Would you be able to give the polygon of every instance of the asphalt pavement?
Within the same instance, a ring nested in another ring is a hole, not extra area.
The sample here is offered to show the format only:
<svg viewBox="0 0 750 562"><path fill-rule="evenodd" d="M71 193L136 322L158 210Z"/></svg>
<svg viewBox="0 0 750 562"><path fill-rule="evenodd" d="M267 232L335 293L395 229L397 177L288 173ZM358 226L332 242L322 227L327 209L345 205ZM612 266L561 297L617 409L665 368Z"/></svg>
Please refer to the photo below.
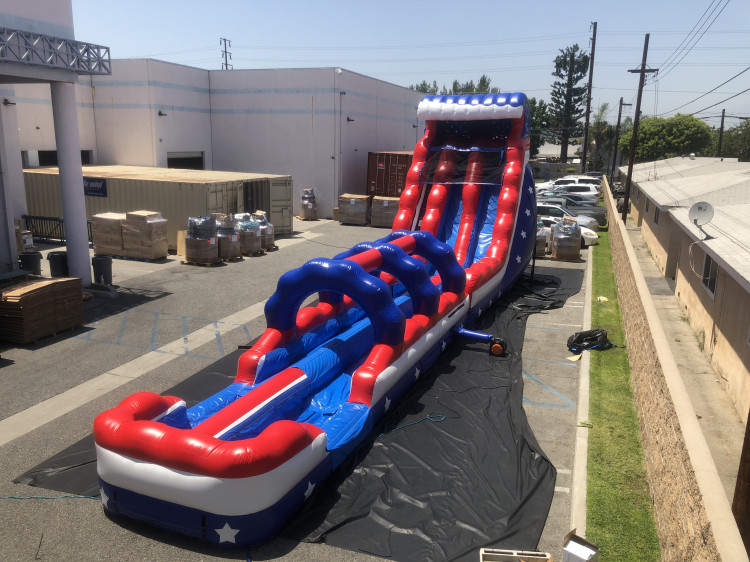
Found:
<svg viewBox="0 0 750 562"><path fill-rule="evenodd" d="M216 267L184 265L177 255L158 262L113 260L114 293L100 292L84 305L85 325L25 347L0 344L0 514L5 524L0 531L3 560L172 560L176 559L331 560L378 560L365 554L341 550L322 544L301 543L279 538L253 550L220 550L134 523L109 520L96 499L58 497L60 492L13 483L13 479L90 434L94 417L134 392L145 390L160 393L182 381L261 334L264 329L263 304L273 292L280 275L314 257L331 257L359 242L376 240L388 233L384 229L342 225L332 221L295 221L295 234L277 239L278 251ZM562 307L529 316L523 354L525 412L539 444L555 466L558 474L553 502L538 549L560 558L563 538L576 519L573 499L585 492L585 463L582 483L575 457L582 439L577 424L582 381L587 382L586 362L572 361L565 342L572 333L586 328L586 282L589 250L583 250L581 262L536 261L537 274L556 277L571 295ZM43 259L43 274L50 265ZM39 247L45 252L56 247Z"/></svg>

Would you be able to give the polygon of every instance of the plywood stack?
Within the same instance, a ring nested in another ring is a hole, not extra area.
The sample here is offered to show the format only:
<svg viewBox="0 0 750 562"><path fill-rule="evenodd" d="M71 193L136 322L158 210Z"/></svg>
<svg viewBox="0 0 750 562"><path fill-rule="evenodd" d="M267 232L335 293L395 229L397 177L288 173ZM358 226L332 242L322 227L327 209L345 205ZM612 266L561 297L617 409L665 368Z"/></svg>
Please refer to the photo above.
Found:
<svg viewBox="0 0 750 562"><path fill-rule="evenodd" d="M122 225L126 218L126 213L101 213L92 216L91 229L92 227L92 238L94 253L119 256L123 255L123 248Z"/></svg>
<svg viewBox="0 0 750 562"><path fill-rule="evenodd" d="M339 201L339 222L342 224L365 225L369 222L371 209L371 197L367 195L351 194L341 194Z"/></svg>
<svg viewBox="0 0 750 562"><path fill-rule="evenodd" d="M391 228L397 214L399 206L399 197L374 196L372 201L371 216L371 226L376 227L384 227Z"/></svg>
<svg viewBox="0 0 750 562"><path fill-rule="evenodd" d="M126 213L126 217L122 224L123 256L140 259L159 259L167 256L168 252L167 229L167 221L162 216L160 212L141 210Z"/></svg>
<svg viewBox="0 0 750 562"><path fill-rule="evenodd" d="M82 291L81 279L75 278L57 278L27 281L0 291L0 333L4 340L25 345L40 338L83 324Z"/></svg>

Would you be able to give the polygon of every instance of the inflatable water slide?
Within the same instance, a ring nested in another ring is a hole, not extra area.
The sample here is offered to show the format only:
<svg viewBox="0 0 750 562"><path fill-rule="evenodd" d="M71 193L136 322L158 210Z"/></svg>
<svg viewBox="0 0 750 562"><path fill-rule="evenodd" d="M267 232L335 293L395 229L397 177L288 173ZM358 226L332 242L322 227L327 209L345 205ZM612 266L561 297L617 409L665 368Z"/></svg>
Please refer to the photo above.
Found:
<svg viewBox="0 0 750 562"><path fill-rule="evenodd" d="M493 352L501 353L502 342L469 329L473 321L518 278L531 259L535 243L536 221L535 195L529 165L529 105L524 93L461 96L426 96L418 106L418 117L426 122L425 134L417 144L392 232L378 241L360 244L332 259L316 258L283 275L264 309L268 327L255 344L240 357L234 383L190 408L178 397L139 392L95 418L94 433L102 501L106 512L138 520L223 546L256 545L273 536L311 494L356 447L369 438L376 423L440 355L452 338L465 337L486 341ZM318 304L300 309L304 299L317 292Z"/></svg>

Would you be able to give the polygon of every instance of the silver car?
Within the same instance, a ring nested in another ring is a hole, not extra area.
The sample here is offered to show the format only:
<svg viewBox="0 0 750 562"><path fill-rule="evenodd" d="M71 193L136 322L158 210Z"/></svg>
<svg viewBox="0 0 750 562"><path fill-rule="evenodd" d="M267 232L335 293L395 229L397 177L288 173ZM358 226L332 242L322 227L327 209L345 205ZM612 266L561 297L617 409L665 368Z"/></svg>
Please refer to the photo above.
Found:
<svg viewBox="0 0 750 562"><path fill-rule="evenodd" d="M537 205L537 214L543 220L547 218L553 218L559 220L561 220L563 216L570 216L576 218L579 225L594 231L599 231L599 224L595 218L584 216L568 211L557 205L544 204L540 201Z"/></svg>

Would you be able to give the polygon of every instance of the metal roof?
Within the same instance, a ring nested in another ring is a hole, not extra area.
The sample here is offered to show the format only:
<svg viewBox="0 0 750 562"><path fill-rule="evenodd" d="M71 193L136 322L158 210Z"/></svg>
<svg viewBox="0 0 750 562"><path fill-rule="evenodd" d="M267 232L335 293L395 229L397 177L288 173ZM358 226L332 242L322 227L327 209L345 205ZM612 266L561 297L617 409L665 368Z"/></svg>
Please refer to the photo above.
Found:
<svg viewBox="0 0 750 562"><path fill-rule="evenodd" d="M633 181L642 192L658 206L663 209L674 207L689 207L697 201L706 201L716 206L734 203L750 203L750 163L739 162L735 159L721 161L719 158L673 159L640 164L637 176L641 179ZM633 175L636 179L635 166Z"/></svg>
<svg viewBox="0 0 750 562"><path fill-rule="evenodd" d="M675 222L692 238L733 278L750 293L750 203L739 204L725 205L715 207L713 219L707 224L702 227L703 232L688 219L689 209L685 208L670 209L670 214ZM702 271L703 264L693 264L693 270Z"/></svg>
<svg viewBox="0 0 750 562"><path fill-rule="evenodd" d="M197 183L213 183L247 181L268 178L288 177L287 175L239 172L178 169L170 168L112 165L108 166L83 166L83 176L98 178L112 178L159 181L164 182ZM24 169L24 173L37 174L51 174L56 175L60 172L57 167Z"/></svg>

